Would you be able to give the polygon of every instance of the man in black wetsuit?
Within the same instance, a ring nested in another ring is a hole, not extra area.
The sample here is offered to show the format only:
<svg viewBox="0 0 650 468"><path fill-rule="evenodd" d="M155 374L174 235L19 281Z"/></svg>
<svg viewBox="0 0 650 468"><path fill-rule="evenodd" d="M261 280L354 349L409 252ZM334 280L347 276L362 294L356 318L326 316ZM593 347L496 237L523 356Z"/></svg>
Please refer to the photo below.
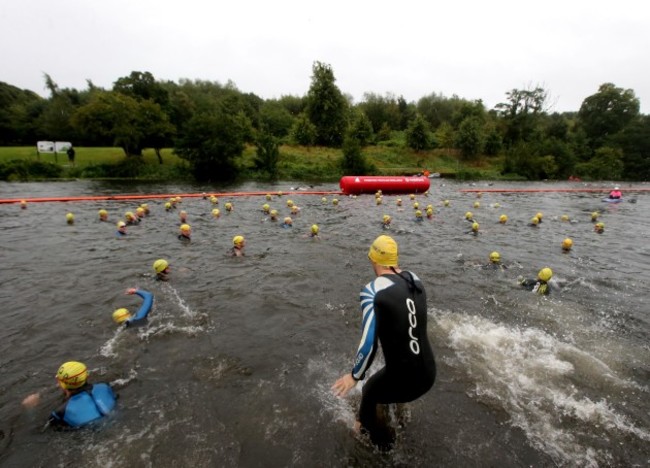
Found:
<svg viewBox="0 0 650 468"><path fill-rule="evenodd" d="M373 443L384 449L390 448L394 441L394 435L379 423L377 416L378 405L383 404L411 402L424 394L433 386L436 373L435 361L427 334L427 306L425 290L419 278L412 272L399 270L397 244L391 237L382 235L373 242L368 255L377 278L365 286L360 294L362 313L362 339L357 352L352 371L337 380L332 389L337 396L344 396L364 377L374 358L378 343L381 343L386 365L369 379L363 387L357 427L367 432Z"/></svg>

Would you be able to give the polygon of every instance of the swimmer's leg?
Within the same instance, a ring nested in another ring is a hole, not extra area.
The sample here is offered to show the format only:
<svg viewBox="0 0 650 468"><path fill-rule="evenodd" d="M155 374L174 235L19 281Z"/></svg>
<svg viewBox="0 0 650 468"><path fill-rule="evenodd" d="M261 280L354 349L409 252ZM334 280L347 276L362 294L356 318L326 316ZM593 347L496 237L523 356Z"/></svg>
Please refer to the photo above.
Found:
<svg viewBox="0 0 650 468"><path fill-rule="evenodd" d="M359 420L362 431L368 434L372 443L382 450L390 450L394 444L395 440L395 430L389 425L388 410L386 404L390 403L392 395L391 382L388 378L384 368L371 377L363 387L362 396L359 412Z"/></svg>

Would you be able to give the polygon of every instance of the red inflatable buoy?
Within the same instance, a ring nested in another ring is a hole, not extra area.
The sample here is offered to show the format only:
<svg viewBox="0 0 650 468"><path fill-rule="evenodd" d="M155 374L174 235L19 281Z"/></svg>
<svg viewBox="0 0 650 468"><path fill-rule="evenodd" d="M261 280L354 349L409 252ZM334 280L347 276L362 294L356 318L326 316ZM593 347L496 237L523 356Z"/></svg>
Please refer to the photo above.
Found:
<svg viewBox="0 0 650 468"><path fill-rule="evenodd" d="M366 193L374 193L380 190L384 193L422 193L429 190L430 184L429 178L420 176L345 176L340 179L340 188L343 193L347 195Z"/></svg>

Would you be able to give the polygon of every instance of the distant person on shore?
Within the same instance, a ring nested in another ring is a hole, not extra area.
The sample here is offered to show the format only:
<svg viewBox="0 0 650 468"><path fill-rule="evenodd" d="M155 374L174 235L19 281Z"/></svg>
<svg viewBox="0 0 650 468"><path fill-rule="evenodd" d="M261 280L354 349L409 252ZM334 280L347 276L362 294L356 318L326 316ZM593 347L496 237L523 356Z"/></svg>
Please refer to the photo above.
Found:
<svg viewBox="0 0 650 468"><path fill-rule="evenodd" d="M88 382L88 371L85 364L75 361L69 361L61 365L55 377L64 394L65 399L64 403L51 413L48 424L55 427L80 428L105 417L116 407L117 397L108 383L100 383L92 384ZM25 398L21 404L26 408L32 408L40 404L40 393L34 393Z"/></svg>
<svg viewBox="0 0 650 468"><path fill-rule="evenodd" d="M371 442L384 450L392 448L395 438L394 431L378 419L377 411L381 405L410 402L424 395L434 384L436 373L435 361L427 333L427 299L423 284L415 274L398 267L398 244L389 236L381 235L372 243L368 256L376 277L362 289L360 296L362 315L362 337L351 371L338 379L332 387L335 395L343 397L364 378L374 359L379 343L383 351L385 366L371 377L363 386L358 418L355 428L369 434Z"/></svg>
<svg viewBox="0 0 650 468"><path fill-rule="evenodd" d="M74 148L72 147L74 146L70 146L67 151L67 154L69 162L74 168L75 165L75 157L76 153Z"/></svg>
<svg viewBox="0 0 650 468"><path fill-rule="evenodd" d="M129 288L125 293L131 295L135 294L139 296L144 300L139 310L135 314L131 314L127 308L120 308L114 311L112 316L114 321L119 324L124 324L125 327L137 324L141 324L147 317L153 305L153 294L144 290L136 288Z"/></svg>

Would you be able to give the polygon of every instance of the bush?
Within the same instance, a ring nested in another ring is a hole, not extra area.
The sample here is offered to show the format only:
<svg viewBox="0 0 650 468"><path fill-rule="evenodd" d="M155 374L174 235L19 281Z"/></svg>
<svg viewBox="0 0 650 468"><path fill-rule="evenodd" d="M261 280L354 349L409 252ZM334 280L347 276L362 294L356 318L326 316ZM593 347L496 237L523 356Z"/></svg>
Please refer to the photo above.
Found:
<svg viewBox="0 0 650 468"><path fill-rule="evenodd" d="M32 161L15 159L0 164L0 180L15 181L24 181L38 179L56 178L60 177L63 171L62 167L52 163L39 161Z"/></svg>

